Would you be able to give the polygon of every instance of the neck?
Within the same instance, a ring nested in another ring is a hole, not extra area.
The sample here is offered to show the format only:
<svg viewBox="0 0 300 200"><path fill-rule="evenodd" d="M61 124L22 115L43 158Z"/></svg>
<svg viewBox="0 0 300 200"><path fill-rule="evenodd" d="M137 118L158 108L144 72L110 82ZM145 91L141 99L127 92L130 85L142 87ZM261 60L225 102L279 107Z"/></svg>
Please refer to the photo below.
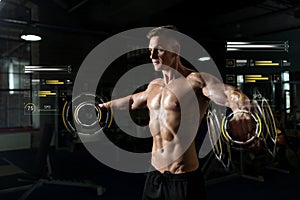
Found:
<svg viewBox="0 0 300 200"><path fill-rule="evenodd" d="M163 77L165 84L171 83L169 82L173 80L174 80L182 76L183 68L184 68L179 62L177 65L171 68L169 68L166 70L161 71L163 72Z"/></svg>

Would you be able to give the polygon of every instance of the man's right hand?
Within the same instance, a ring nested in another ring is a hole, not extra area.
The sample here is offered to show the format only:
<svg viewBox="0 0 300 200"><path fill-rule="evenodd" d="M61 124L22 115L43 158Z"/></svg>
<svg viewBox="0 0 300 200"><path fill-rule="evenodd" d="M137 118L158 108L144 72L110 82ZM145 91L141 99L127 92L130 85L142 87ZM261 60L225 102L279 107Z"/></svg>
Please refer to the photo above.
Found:
<svg viewBox="0 0 300 200"><path fill-rule="evenodd" d="M247 111L241 111L243 110L239 111L235 111L233 114L233 117L230 119L229 124L229 130L231 137L235 140L241 141L244 142L246 141L255 135L254 121L253 120L251 116L251 113Z"/></svg>

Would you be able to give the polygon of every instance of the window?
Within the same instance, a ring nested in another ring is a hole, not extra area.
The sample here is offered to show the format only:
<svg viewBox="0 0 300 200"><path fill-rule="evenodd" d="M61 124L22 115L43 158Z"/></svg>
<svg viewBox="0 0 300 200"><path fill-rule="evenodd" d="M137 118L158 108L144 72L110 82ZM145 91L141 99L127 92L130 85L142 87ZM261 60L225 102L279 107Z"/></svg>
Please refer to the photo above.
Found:
<svg viewBox="0 0 300 200"><path fill-rule="evenodd" d="M32 116L25 113L24 110L24 97L31 97L31 74L24 74L24 66L29 64L30 60L30 44L22 44L22 42L18 42L14 41L4 40L5 41L0 41L0 43L4 44L8 47L15 47L14 51L10 52L11 48L1 52L0 63L0 129L21 128L28 127L32 127Z"/></svg>

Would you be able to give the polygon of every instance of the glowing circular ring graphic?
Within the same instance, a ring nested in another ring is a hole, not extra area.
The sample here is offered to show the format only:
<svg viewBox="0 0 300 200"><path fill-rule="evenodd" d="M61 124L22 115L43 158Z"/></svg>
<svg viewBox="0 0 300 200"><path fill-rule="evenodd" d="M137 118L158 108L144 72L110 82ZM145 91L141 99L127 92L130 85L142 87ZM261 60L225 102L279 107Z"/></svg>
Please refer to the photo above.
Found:
<svg viewBox="0 0 300 200"><path fill-rule="evenodd" d="M233 112L223 118L221 128L222 126L222 133L225 139L229 142L231 142L235 144L241 144L243 145L248 144L254 140L254 139L259 137L262 131L262 125L261 120L258 116L257 114L244 110L240 110L240 111ZM248 140L243 141L237 140L232 137L229 130L229 122L233 115L237 113L245 113L250 115L254 121L255 123L255 129L254 133L256 133L247 139Z"/></svg>

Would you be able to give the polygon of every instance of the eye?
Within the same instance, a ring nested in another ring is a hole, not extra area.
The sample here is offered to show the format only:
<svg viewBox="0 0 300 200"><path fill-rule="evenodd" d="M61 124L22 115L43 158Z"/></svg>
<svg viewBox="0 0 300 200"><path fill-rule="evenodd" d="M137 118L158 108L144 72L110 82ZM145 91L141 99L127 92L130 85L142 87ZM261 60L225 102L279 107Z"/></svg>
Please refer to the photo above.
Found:
<svg viewBox="0 0 300 200"><path fill-rule="evenodd" d="M159 51L164 51L163 47L159 46L155 48Z"/></svg>
<svg viewBox="0 0 300 200"><path fill-rule="evenodd" d="M149 52L151 53L152 52L156 52L160 53L165 51L163 48L158 46L158 47L153 48L149 48Z"/></svg>

